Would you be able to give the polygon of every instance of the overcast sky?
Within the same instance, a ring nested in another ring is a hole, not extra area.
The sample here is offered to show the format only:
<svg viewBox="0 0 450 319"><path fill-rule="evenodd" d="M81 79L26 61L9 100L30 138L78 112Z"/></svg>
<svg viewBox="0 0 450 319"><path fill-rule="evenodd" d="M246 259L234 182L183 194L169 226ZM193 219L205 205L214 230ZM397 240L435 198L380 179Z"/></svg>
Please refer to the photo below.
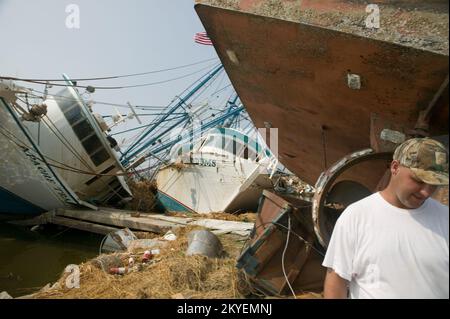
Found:
<svg viewBox="0 0 450 319"><path fill-rule="evenodd" d="M2 46L0 53L0 74L26 78L61 78L61 73L65 73L73 78L94 77L134 73L156 70L189 64L195 62L217 57L214 47L196 44L193 40L194 34L204 29L194 9L194 0L73 0L69 1L59 0L0 0L0 31ZM97 91L93 96L93 100L106 101L123 104L129 101L134 104L164 105L207 71L206 70L188 77L161 85L119 90ZM211 65L214 61L188 68L146 76L96 82L97 85L126 85L153 82L179 77ZM71 4L76 4L80 12L80 28L70 28L66 27L66 20L73 12L66 13L66 7ZM107 110L107 106L95 106Z"/></svg>

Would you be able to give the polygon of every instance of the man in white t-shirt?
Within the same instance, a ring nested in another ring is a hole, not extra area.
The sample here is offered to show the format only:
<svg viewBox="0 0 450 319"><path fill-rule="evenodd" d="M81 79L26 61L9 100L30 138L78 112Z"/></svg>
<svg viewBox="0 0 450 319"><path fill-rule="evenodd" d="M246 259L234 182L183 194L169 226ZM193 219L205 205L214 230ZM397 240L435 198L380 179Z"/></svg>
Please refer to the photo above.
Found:
<svg viewBox="0 0 450 319"><path fill-rule="evenodd" d="M448 154L443 144L428 138L415 138L406 141L396 148L390 168L391 178L387 188L348 206L338 219L333 231L323 264L328 269L325 281L324 298L411 298L449 298L449 214L448 207L431 198L438 185L448 185Z"/></svg>

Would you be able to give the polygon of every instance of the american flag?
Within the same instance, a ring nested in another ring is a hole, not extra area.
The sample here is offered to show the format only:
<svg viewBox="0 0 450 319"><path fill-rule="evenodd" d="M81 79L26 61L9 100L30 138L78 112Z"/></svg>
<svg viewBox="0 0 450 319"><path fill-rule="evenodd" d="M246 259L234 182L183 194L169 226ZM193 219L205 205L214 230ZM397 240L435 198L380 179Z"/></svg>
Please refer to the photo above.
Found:
<svg viewBox="0 0 450 319"><path fill-rule="evenodd" d="M209 37L208 37L206 32L198 32L200 33L196 33L194 37L195 42L200 44L207 45L212 45L212 42Z"/></svg>

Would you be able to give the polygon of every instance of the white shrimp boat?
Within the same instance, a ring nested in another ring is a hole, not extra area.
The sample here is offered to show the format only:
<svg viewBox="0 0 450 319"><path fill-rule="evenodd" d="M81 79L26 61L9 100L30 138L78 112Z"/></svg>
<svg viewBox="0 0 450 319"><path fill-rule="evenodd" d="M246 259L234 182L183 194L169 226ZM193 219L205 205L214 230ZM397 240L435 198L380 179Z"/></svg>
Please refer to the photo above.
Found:
<svg viewBox="0 0 450 319"><path fill-rule="evenodd" d="M18 104L17 97L29 92L11 82L0 82L0 215L16 218L39 214L46 211L71 205L82 205L91 207L98 204L113 204L130 197L131 193L122 175L125 170L121 164L114 148L117 149L115 141L106 135L108 128L100 116L93 114L71 82L66 77L67 87L54 96L49 97L40 105L25 109Z"/></svg>
<svg viewBox="0 0 450 319"><path fill-rule="evenodd" d="M272 180L274 171L277 165L277 160L266 147L238 131L230 128L215 128L206 135L198 140L194 145L184 144L179 145L173 149L170 163L161 168L157 175L158 199L167 211L178 212L191 212L203 214L214 212L235 212L239 210L253 210L257 208L258 201L264 189L271 189L275 186Z"/></svg>

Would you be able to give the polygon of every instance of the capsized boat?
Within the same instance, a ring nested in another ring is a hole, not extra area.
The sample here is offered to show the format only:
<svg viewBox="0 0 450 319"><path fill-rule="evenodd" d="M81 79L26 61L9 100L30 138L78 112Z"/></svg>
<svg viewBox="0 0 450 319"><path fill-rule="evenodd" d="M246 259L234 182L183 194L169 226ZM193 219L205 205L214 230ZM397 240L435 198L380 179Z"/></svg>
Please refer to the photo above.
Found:
<svg viewBox="0 0 450 319"><path fill-rule="evenodd" d="M214 212L232 212L257 209L258 201L264 189L272 189L274 184L277 161L268 148L261 143L235 129L227 128L214 128L194 143L184 143L176 145L172 150L171 161L159 170L157 176L158 199L167 211L178 212L191 212L203 214Z"/></svg>
<svg viewBox="0 0 450 319"><path fill-rule="evenodd" d="M95 115L81 97L71 81L66 77L67 86L60 92L54 95L50 95L40 104L25 109L18 104L18 96L31 95L30 90L17 86L13 83L5 81L1 83L0 94L0 135L2 151L0 155L0 172L1 176L0 187L0 213L15 218L39 214L46 211L71 205L83 205L91 208L95 205L112 205L132 196L123 176L125 171L116 155L117 143L106 134L108 128L100 116Z"/></svg>

